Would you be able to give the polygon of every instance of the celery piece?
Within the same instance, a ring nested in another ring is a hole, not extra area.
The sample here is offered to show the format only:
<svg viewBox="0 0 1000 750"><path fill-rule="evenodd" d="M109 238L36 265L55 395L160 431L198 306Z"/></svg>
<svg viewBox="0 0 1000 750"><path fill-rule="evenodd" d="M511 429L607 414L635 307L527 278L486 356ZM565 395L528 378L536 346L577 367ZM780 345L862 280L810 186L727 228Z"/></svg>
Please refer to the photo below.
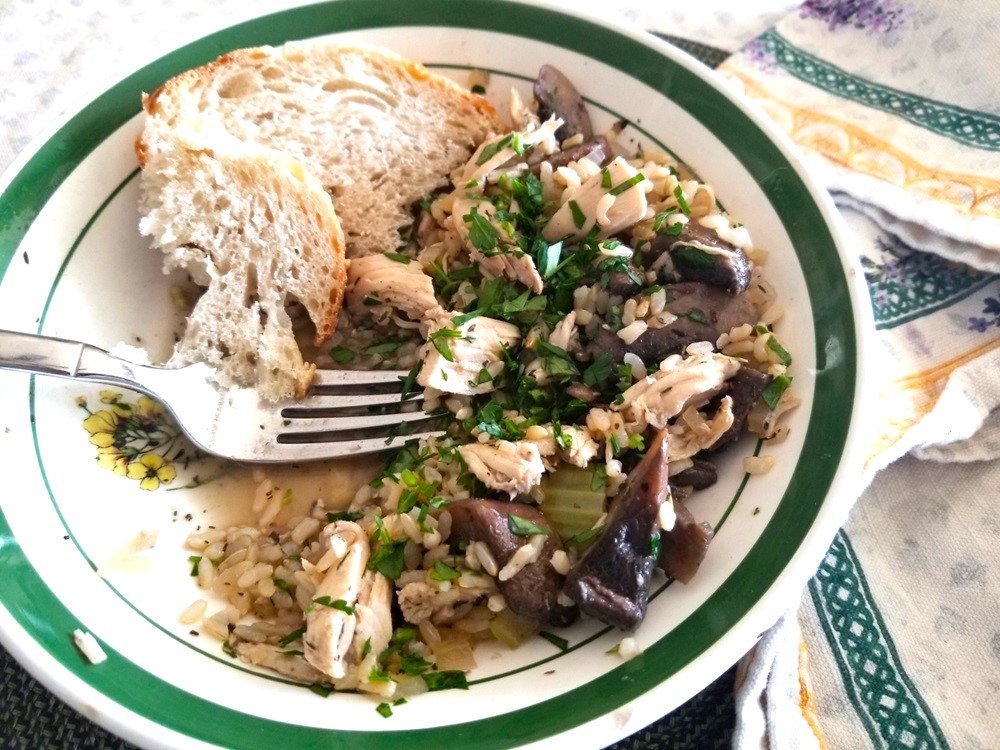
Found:
<svg viewBox="0 0 1000 750"><path fill-rule="evenodd" d="M567 539L590 530L598 521L604 512L606 500L603 485L597 490L591 489L594 472L593 468L581 468L563 463L556 471L546 474L541 483L540 488L543 498L540 504L540 509L562 538Z"/></svg>
<svg viewBox="0 0 1000 750"><path fill-rule="evenodd" d="M508 609L503 609L494 618L489 621L489 630L492 636L512 649L516 648L529 637L537 633L540 628L540 623L532 618L517 614Z"/></svg>

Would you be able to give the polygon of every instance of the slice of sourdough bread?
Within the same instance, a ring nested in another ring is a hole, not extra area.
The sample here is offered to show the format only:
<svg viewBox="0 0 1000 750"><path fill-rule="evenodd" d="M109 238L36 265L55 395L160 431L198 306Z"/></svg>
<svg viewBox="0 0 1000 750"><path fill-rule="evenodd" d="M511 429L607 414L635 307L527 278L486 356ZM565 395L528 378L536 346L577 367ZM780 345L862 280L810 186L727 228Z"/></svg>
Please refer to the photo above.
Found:
<svg viewBox="0 0 1000 750"><path fill-rule="evenodd" d="M346 238L348 257L393 251L400 242L399 230L412 222L411 205L445 183L450 172L467 160L481 141L506 129L488 102L451 81L389 51L375 48L299 42L276 48L264 47L234 51L207 65L178 76L144 99L147 121L136 148L141 165L152 155L172 148L171 135L180 127L202 132L220 129L243 141L285 151L300 161L323 185L332 198Z"/></svg>
<svg viewBox="0 0 1000 750"><path fill-rule="evenodd" d="M193 308L170 362L178 366L201 360L215 366L222 385L256 385L260 398L271 401L306 393L316 365L304 363L286 307L297 301L315 324L317 346L331 335L337 323L346 277L343 236L329 196L297 160L282 152L217 138L214 147L196 150L180 143L151 157L144 170L141 230L165 251L165 272L184 268L196 282L206 287Z"/></svg>
<svg viewBox="0 0 1000 750"><path fill-rule="evenodd" d="M417 64L385 50L321 43L291 43L281 47L238 50L170 80L142 101L147 116L135 150L142 168L141 231L165 252L165 270L184 268L206 288L169 363L176 365L202 360L216 365L222 385L256 385L261 397L270 401L306 392L316 366L304 363L285 306L299 301L315 323L317 347L333 333L342 299L348 257L391 251L400 243L400 228L412 223L411 205L447 182L450 172L465 162L481 141L505 129L489 102Z"/></svg>

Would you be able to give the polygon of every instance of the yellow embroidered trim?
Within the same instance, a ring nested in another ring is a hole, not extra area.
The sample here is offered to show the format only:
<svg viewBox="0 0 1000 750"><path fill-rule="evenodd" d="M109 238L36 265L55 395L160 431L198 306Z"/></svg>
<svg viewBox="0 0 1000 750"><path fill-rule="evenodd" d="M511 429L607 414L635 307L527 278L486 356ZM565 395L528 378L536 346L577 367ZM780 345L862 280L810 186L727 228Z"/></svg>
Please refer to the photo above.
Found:
<svg viewBox="0 0 1000 750"><path fill-rule="evenodd" d="M729 64L725 64L718 69L734 82L742 84L744 93L758 102L769 116L799 145L853 171L879 179L949 206L968 215L1000 218L1000 181L978 175L947 172L922 164L900 149L854 125L830 116L790 104L771 94L761 83Z"/></svg>
<svg viewBox="0 0 1000 750"><path fill-rule="evenodd" d="M890 417L874 440L873 449L866 460L866 466L878 455L896 443L914 425L922 418L932 411L945 387L947 379L956 369L1000 347L1000 338L996 338L923 371L899 378L882 388L879 398Z"/></svg>
<svg viewBox="0 0 1000 750"><path fill-rule="evenodd" d="M817 740L820 750L827 750L827 745L820 728L815 695L813 690L809 670L809 661L807 645L805 639L800 636L799 649L798 675L800 690L800 713L810 728Z"/></svg>

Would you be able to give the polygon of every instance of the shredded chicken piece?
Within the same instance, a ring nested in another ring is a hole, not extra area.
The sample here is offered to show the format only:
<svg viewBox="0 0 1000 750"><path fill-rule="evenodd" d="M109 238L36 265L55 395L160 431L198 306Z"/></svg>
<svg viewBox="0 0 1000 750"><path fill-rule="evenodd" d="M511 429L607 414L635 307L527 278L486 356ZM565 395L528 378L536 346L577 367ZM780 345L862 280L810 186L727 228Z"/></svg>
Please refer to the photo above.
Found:
<svg viewBox="0 0 1000 750"><path fill-rule="evenodd" d="M577 347L578 341L578 335L576 325L576 310L569 312L559 323L557 323L548 337L548 342L553 345L559 347L568 352L572 352Z"/></svg>
<svg viewBox="0 0 1000 750"><path fill-rule="evenodd" d="M505 491L513 498L517 495L526 493L540 482L544 471L544 467L538 445L530 441L498 441L494 443L475 443L459 446L458 450L473 474L489 488Z"/></svg>
<svg viewBox="0 0 1000 750"><path fill-rule="evenodd" d="M362 655L365 651L379 653L387 646L391 633L391 586L380 573L365 571L370 553L368 537L357 523L344 521L329 524L321 533L320 540L337 558L317 587L312 608L306 615L306 631L303 638L306 662L333 680L337 688L356 688L386 694L386 685L371 683L367 678L370 668L365 670Z"/></svg>
<svg viewBox="0 0 1000 750"><path fill-rule="evenodd" d="M404 618L407 622L418 625L424 622L432 621L437 624L443 624L453 617L458 606L463 603L476 601L491 594L495 589L483 587L466 588L456 584L443 591L426 582L417 581L406 584L399 592L398 601Z"/></svg>
<svg viewBox="0 0 1000 750"><path fill-rule="evenodd" d="M233 649L239 657L247 663L268 668L285 676L303 683L312 684L320 683L329 681L329 676L315 668L301 656L288 654L286 647L280 647L265 643L256 643L240 641L233 644Z"/></svg>
<svg viewBox="0 0 1000 750"><path fill-rule="evenodd" d="M669 421L690 406L700 407L706 403L718 392L725 380L735 375L741 366L739 359L715 353L708 353L690 356L674 355L662 361L659 369L637 382L624 392L622 403L611 407L624 415L630 432L640 431L649 425L661 430Z"/></svg>
<svg viewBox="0 0 1000 750"><path fill-rule="evenodd" d="M734 419L732 408L733 404L732 398L727 395L722 400L716 413L711 419L707 419L694 407L690 407L684 411L681 419L669 428L671 434L669 456L671 462L689 458L701 451L710 447L732 426Z"/></svg>
<svg viewBox="0 0 1000 750"><path fill-rule="evenodd" d="M424 273L419 263L415 261L404 263L379 254L352 259L348 271L347 295L350 312L360 315L370 309L371 300L377 300L383 304L401 312L411 320L419 321L442 310L435 296L431 277Z"/></svg>
<svg viewBox="0 0 1000 750"><path fill-rule="evenodd" d="M486 278L504 277L519 282L537 294L543 291L543 282L532 257L523 251L495 217L496 207L488 200L478 200L466 198L459 198L454 201L453 207L452 220L455 231L470 252L470 257L479 264L480 270ZM475 214L484 217L497 233L496 248L486 253L478 247L470 237L471 224L475 219L465 219Z"/></svg>
<svg viewBox="0 0 1000 750"><path fill-rule="evenodd" d="M452 183L456 189L465 192L470 182L482 182L492 172L502 167L519 155L514 147L513 133L482 143ZM554 133L563 125L563 120L553 117L537 126L529 121L528 127L518 133L517 139L523 147L532 146L534 153L551 154L558 150L559 145ZM486 149L492 149L501 143L505 145L494 154L484 159L483 154Z"/></svg>
<svg viewBox="0 0 1000 750"><path fill-rule="evenodd" d="M424 362L417 376L417 382L424 387L432 387L443 392L465 395L488 393L495 389L493 379L503 371L505 365L502 356L502 349L513 347L520 339L520 332L514 324L485 317L476 317L455 328L448 314L443 314L432 325L427 338L439 336L441 345L451 352L452 362L436 347L429 342L424 348ZM438 332L444 329L457 330L458 336L442 336ZM491 378L482 375L484 368Z"/></svg>
<svg viewBox="0 0 1000 750"><path fill-rule="evenodd" d="M586 428L574 426L563 425L560 430L568 443L566 447L556 442L554 427L550 424L539 426L546 431L545 436L534 438L525 438L538 446L540 454L543 458L550 458L557 455L563 461L579 467L585 467L597 454L599 446Z"/></svg>
<svg viewBox="0 0 1000 750"><path fill-rule="evenodd" d="M644 218L647 204L642 180L612 196L612 192L640 174L621 157L616 157L606 168L610 183L609 187L602 171L589 178L577 189L563 196L564 202L545 226L542 233L546 241L553 242L562 239L570 243L584 238L596 224L599 238L607 238L627 228Z"/></svg>

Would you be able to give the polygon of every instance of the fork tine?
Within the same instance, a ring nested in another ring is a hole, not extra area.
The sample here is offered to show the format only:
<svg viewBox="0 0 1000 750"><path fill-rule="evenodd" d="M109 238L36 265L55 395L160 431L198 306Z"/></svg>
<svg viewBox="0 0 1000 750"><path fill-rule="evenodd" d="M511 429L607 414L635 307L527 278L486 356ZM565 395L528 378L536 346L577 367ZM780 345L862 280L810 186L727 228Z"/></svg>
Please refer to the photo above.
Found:
<svg viewBox="0 0 1000 750"><path fill-rule="evenodd" d="M316 370L312 383L311 389L341 386L362 386L376 384L401 384L410 372L406 370L375 370L371 371L335 370Z"/></svg>
<svg viewBox="0 0 1000 750"><path fill-rule="evenodd" d="M424 440L444 434L442 429L392 437L381 437L358 440L329 442L283 443L272 443L268 446L266 462L300 462L324 459L341 458L401 448L408 440L419 439Z"/></svg>
<svg viewBox="0 0 1000 750"><path fill-rule="evenodd" d="M288 425L283 425L279 433L279 441L284 442L281 438L290 435L303 435L327 433L331 434L331 439L337 439L336 434L352 430L363 430L425 420L432 418L428 414L421 411L399 413L336 417L322 416L315 418L304 417L290 420Z"/></svg>
<svg viewBox="0 0 1000 750"><path fill-rule="evenodd" d="M281 410L282 417L297 417L308 416L299 412L320 409L329 409L401 406L421 403L423 399L423 392L417 392L404 396L397 392L377 394L353 394L349 395L323 394L312 395L298 400Z"/></svg>

